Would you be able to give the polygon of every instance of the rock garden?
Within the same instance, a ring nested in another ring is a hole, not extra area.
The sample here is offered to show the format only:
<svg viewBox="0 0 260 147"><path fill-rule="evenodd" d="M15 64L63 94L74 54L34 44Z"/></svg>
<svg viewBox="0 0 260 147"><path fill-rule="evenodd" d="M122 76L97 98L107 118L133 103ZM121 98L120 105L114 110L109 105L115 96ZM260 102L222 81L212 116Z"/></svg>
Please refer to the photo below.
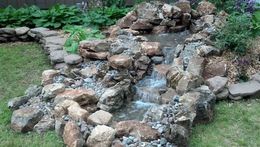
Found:
<svg viewBox="0 0 260 147"><path fill-rule="evenodd" d="M94 36L88 37L81 34L82 27L77 27L72 31L65 31L43 26L31 28L27 26L19 27L6 27L0 28L0 42L31 41L39 43L43 50L48 56L53 68L42 72L41 84L29 86L24 95L10 99L7 105L12 112L10 125L12 130L18 133L27 133L32 131L43 134L53 129L63 140L65 146L72 147L176 147L188 147L193 127L199 124L210 123L214 118L216 101L233 101L260 98L260 55L259 44L255 44L254 48L250 50L245 50L245 38L237 37L235 41L227 35L223 34L232 21L232 14L217 9L216 4L206 1L198 1L195 6L191 1L181 0L170 4L157 1L140 3L133 8L114 25L104 28L100 31L86 31ZM251 16L255 17L253 26L258 25L254 28L255 36L259 34L259 12ZM242 26L241 32L247 27L245 23L237 24ZM225 46L221 43L221 39L226 39ZM242 41L237 47L234 42Z"/></svg>

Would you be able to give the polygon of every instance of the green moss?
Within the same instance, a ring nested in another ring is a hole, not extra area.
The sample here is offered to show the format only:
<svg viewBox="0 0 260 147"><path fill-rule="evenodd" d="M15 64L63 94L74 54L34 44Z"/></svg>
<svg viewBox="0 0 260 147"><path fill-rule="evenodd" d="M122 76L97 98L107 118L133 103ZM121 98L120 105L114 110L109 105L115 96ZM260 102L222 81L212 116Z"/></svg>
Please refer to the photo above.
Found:
<svg viewBox="0 0 260 147"><path fill-rule="evenodd" d="M221 102L216 105L216 115L214 121L206 125L200 125L195 127L192 134L190 145L192 147L231 147L229 146L236 147L240 146L247 147L256 147L260 146L260 139L259 141L260 135L260 99L251 100L231 103L225 102Z"/></svg>
<svg viewBox="0 0 260 147"><path fill-rule="evenodd" d="M23 94L26 89L31 84L39 84L42 71L51 67L46 56L42 51L40 46L35 43L10 43L8 44L0 44L0 102L0 146L3 147L56 147L63 146L62 140L53 132L49 132L43 135L41 135L34 133L21 134L14 132L10 129L10 120L12 112L7 108L7 104L8 100L14 97L23 95Z"/></svg>

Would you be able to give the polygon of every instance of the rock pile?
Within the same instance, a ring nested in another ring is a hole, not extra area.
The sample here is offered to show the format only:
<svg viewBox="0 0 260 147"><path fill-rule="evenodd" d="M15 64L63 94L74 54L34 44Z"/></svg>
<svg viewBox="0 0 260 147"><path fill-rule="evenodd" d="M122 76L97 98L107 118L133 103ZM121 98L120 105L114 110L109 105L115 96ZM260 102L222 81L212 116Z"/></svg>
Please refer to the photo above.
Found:
<svg viewBox="0 0 260 147"><path fill-rule="evenodd" d="M76 54L70 54L65 51L63 47L66 41L66 38L57 31L51 30L47 28L35 28L31 29L27 27L20 27L18 28L0 28L0 43L14 41L36 41L40 43L44 50L49 56L51 62L57 70L58 69L63 68L68 65L74 65L79 63L82 62L82 57Z"/></svg>
<svg viewBox="0 0 260 147"><path fill-rule="evenodd" d="M57 32L42 28L28 29L26 34L43 44L45 50L50 53L50 60L60 68L65 62L70 67L54 70L47 70L43 72L41 86L30 86L23 96L12 99L7 105L14 110L10 126L16 131L23 132L34 130L40 133L53 129L63 138L65 144L70 147L77 147L88 146L92 147L151 146L163 146L167 147L182 146L188 146L188 140L193 126L199 123L206 123L212 121L215 101L228 98L235 99L260 94L259 74L254 75L251 81L228 86L225 63L219 63L215 66L205 63L205 57L222 53L221 51L213 46L210 40L212 34L225 20L225 15L216 15L214 5L206 1L202 1L195 10L191 8L189 1L182 0L172 5L157 2L140 4L136 9L130 12L115 25L109 29L110 38L102 40L80 41L79 55L70 55L62 50L65 40ZM117 111L132 99L135 92L133 86L146 75L150 75L152 71L167 83L167 87L152 92L145 88L141 89L157 98L156 104L145 113L143 121L131 120L117 122L113 120L113 112ZM188 28L193 33L182 44L178 44L170 61L162 63L166 60L164 50L160 42L151 42L141 34L149 32L156 33L181 31ZM1 29L0 34L9 34L14 32L7 29ZM22 29L15 31L22 35ZM12 40L8 36L6 41Z"/></svg>

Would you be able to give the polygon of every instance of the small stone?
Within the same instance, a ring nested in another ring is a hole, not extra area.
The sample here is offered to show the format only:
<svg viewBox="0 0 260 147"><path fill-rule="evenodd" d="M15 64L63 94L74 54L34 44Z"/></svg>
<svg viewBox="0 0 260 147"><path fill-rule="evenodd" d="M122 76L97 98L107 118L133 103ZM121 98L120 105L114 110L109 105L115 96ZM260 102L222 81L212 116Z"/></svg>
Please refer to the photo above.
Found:
<svg viewBox="0 0 260 147"><path fill-rule="evenodd" d="M84 143L84 141L80 132L79 128L74 122L70 121L65 125L63 136L64 143L68 146L66 147L83 147Z"/></svg>
<svg viewBox="0 0 260 147"><path fill-rule="evenodd" d="M50 84L54 83L53 82L53 78L59 74L60 73L56 70L55 70L49 69L51 70L46 70L42 72L42 80L41 84L44 86Z"/></svg>
<svg viewBox="0 0 260 147"><path fill-rule="evenodd" d="M34 126L34 129L37 133L41 134L46 132L50 130L53 130L55 126L55 120L52 118L48 117L44 117Z"/></svg>
<svg viewBox="0 0 260 147"><path fill-rule="evenodd" d="M31 97L29 98L35 97L40 95L42 90L42 87L37 85L31 85L26 89L25 94L26 96Z"/></svg>
<svg viewBox="0 0 260 147"><path fill-rule="evenodd" d="M78 104L78 103L72 100L65 100L57 104L54 108L54 114L55 118L60 118L69 112L68 111L67 109L72 105L77 104Z"/></svg>
<svg viewBox="0 0 260 147"><path fill-rule="evenodd" d="M12 99L8 101L8 108L12 109L13 110L19 109L19 107L26 103L27 103L30 98L31 97L25 96L20 96L22 97L17 97Z"/></svg>
<svg viewBox="0 0 260 147"><path fill-rule="evenodd" d="M145 55L149 56L162 55L162 51L160 45L160 43L158 42L143 42L141 45L142 51Z"/></svg>
<svg viewBox="0 0 260 147"><path fill-rule="evenodd" d="M228 79L229 78L217 76L212 78L211 78L206 81L206 83L212 91L216 94L220 93L225 87L227 85Z"/></svg>
<svg viewBox="0 0 260 147"><path fill-rule="evenodd" d="M82 57L76 54L68 54L70 55L66 55L64 58L65 63L72 65L77 64L78 64L82 61Z"/></svg>
<svg viewBox="0 0 260 147"><path fill-rule="evenodd" d="M27 107L25 108L19 109L14 111L12 115L11 122L11 128L16 131L19 132L25 133L29 131L32 131L34 126L40 121L43 116L44 115L42 111L38 109Z"/></svg>
<svg viewBox="0 0 260 147"><path fill-rule="evenodd" d="M27 27L19 27L15 29L16 35L20 36L25 34L31 29Z"/></svg>
<svg viewBox="0 0 260 147"><path fill-rule="evenodd" d="M109 65L114 68L116 69L127 68L127 69L131 68L132 64L132 60L129 56L123 55L115 55L109 58Z"/></svg>
<svg viewBox="0 0 260 147"><path fill-rule="evenodd" d="M87 146L92 147L110 147L115 137L115 135L116 131L112 128L104 125L99 125L95 127L91 133L87 140Z"/></svg>
<svg viewBox="0 0 260 147"><path fill-rule="evenodd" d="M111 123L113 115L111 113L101 110L99 110L92 114L88 117L88 121L86 121L90 124L97 125L109 125L107 124Z"/></svg>
<svg viewBox="0 0 260 147"><path fill-rule="evenodd" d="M223 91L222 91L216 95L217 100L224 100L228 98L229 94L228 88L224 88Z"/></svg>
<svg viewBox="0 0 260 147"><path fill-rule="evenodd" d="M61 92L65 91L65 85L60 83L53 83L55 84L50 84L43 87L42 92L42 97L45 99L49 99L53 98L60 93L63 93Z"/></svg>
<svg viewBox="0 0 260 147"><path fill-rule="evenodd" d="M67 53L63 50L54 50L56 51L52 51L50 54L50 60L54 63L60 63L64 62L64 55L65 57Z"/></svg>

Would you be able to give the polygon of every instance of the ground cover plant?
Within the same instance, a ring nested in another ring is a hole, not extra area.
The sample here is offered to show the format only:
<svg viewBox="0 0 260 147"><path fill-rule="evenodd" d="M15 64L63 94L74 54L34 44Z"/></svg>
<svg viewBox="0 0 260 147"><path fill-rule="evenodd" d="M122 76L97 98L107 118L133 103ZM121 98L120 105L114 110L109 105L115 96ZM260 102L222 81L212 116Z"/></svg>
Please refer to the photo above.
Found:
<svg viewBox="0 0 260 147"><path fill-rule="evenodd" d="M0 44L0 93L0 101L1 99L0 108L0 147L19 147L23 146L38 147L62 147L63 145L62 140L57 136L55 132L49 132L43 135L40 135L36 133L18 134L17 132L13 132L10 128L11 115L12 113L7 106L8 100L14 97L23 95L23 94L27 87L31 84L40 84L40 79L42 71L51 68L48 60L46 55L42 52L41 48L38 44L34 43L10 43L6 44Z"/></svg>

